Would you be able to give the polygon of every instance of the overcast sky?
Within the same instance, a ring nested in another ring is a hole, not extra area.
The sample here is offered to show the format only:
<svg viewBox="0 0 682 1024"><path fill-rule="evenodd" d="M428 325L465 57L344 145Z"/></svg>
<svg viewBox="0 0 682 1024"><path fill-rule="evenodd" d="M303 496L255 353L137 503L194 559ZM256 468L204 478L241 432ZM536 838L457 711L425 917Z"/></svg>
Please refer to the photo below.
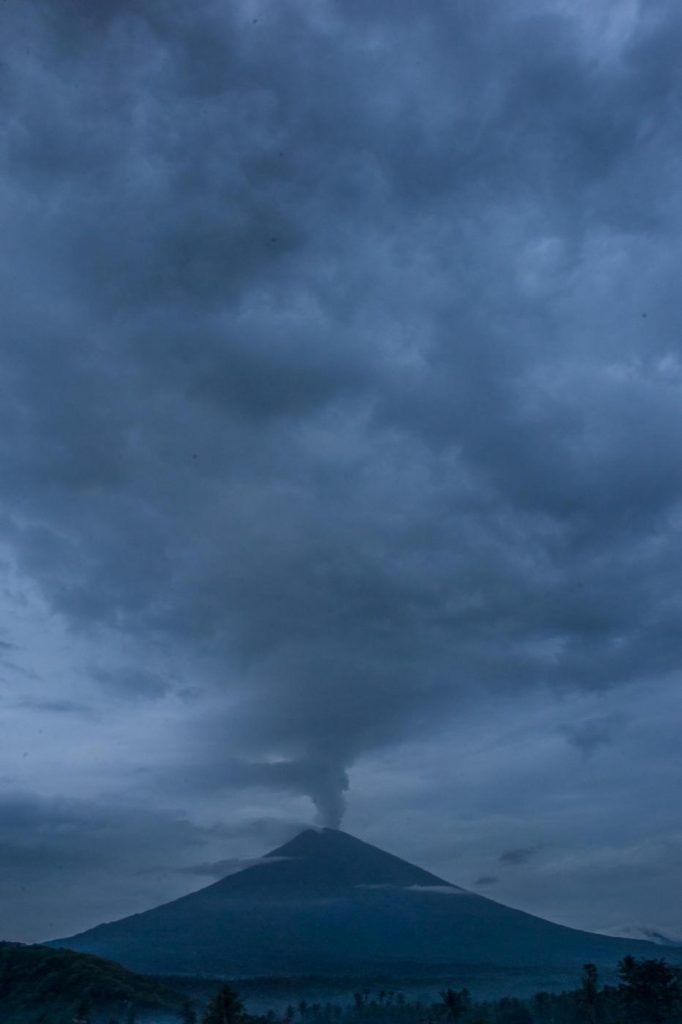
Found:
<svg viewBox="0 0 682 1024"><path fill-rule="evenodd" d="M476 891L565 923L597 929L646 924L680 936L682 653L682 67L682 9L676 0L5 0L0 9L0 373L0 871L1 939L38 940L69 933L196 889L319 821L342 827Z"/></svg>

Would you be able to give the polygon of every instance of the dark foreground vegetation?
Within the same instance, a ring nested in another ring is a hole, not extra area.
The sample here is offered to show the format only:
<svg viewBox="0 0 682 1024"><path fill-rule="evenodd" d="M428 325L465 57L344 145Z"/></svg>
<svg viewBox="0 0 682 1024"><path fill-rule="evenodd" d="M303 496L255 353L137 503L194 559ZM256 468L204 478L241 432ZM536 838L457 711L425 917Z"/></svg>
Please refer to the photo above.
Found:
<svg viewBox="0 0 682 1024"><path fill-rule="evenodd" d="M344 1006L333 1003L291 1006L280 1017L270 1014L258 1019L280 1024L417 1024L682 1024L682 971L661 960L648 960L625 957L618 966L618 985L601 985L596 966L585 964L578 988L560 993L539 992L526 1001L509 996L489 1001L474 1001L466 988L442 990L438 1001L408 1001L399 991L385 990L374 992L367 990L355 993L352 1003ZM239 1024L235 1017L197 1017L200 1023Z"/></svg>
<svg viewBox="0 0 682 1024"><path fill-rule="evenodd" d="M602 985L596 966L587 963L575 988L564 992L539 992L527 1000L508 996L493 1000L474 1000L466 988L444 988L437 999L410 999L395 988L356 991L349 1000L331 1002L293 1002L281 1013L250 1014L233 986L216 982L208 994L204 984L202 997L177 979L185 994L154 979L137 975L113 963L94 956L36 946L0 943L0 1024L252 1024L682 1024L682 971L659 959L624 958L618 966L618 983Z"/></svg>
<svg viewBox="0 0 682 1024"><path fill-rule="evenodd" d="M118 1020L123 1024L136 1019L177 1019L177 1012L182 1006L182 997L156 980L135 974L117 964L92 955L36 945L0 942L0 1024L71 1024L75 1021L94 1022Z"/></svg>

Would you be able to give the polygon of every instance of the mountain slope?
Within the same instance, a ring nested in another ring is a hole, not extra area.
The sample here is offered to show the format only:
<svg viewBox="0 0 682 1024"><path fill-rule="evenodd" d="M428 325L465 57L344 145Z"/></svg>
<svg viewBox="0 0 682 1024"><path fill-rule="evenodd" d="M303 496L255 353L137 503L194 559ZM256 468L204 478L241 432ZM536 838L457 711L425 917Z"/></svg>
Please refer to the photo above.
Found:
<svg viewBox="0 0 682 1024"><path fill-rule="evenodd" d="M308 830L266 856L259 863L168 904L58 941L54 944L107 956L137 970L158 973L212 973L230 976L285 975L330 975L476 964L556 969L578 967L586 961L612 965L625 954L654 955L652 944L597 935L560 926L461 889L432 874L337 830Z"/></svg>

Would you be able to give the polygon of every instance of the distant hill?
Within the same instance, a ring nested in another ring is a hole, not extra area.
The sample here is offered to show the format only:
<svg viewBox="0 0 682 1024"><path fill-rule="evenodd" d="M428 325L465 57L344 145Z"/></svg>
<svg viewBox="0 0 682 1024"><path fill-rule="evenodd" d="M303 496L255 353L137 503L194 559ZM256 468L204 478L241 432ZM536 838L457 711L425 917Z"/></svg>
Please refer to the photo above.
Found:
<svg viewBox="0 0 682 1024"><path fill-rule="evenodd" d="M462 889L422 869L338 830L308 830L256 863L205 888L160 907L58 941L54 944L110 957L136 970L161 974L210 974L230 977L388 974L397 978L467 965L529 969L541 973L572 972L588 960L612 968L624 955L653 956L659 951L651 943L598 935L557 925Z"/></svg>
<svg viewBox="0 0 682 1024"><path fill-rule="evenodd" d="M78 1008L84 1001L90 1005L93 1020L108 1020L115 1015L124 1021L130 1006L139 1010L176 1011L183 998L153 979L142 977L114 963L96 956L42 946L2 942L0 946L0 1021L5 1024L71 1024Z"/></svg>

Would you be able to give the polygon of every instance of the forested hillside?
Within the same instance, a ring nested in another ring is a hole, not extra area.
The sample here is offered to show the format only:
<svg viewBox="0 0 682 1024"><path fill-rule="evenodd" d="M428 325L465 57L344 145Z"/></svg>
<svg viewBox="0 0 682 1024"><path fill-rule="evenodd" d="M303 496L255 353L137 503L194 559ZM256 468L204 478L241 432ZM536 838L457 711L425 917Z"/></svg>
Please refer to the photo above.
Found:
<svg viewBox="0 0 682 1024"><path fill-rule="evenodd" d="M117 964L95 956L54 949L39 945L26 945L0 942L0 1021L4 1024L70 1024L79 1018L96 1021L119 1017L122 1022L133 1013L154 1010L174 1012L181 1006L182 997L161 983L129 971Z"/></svg>

